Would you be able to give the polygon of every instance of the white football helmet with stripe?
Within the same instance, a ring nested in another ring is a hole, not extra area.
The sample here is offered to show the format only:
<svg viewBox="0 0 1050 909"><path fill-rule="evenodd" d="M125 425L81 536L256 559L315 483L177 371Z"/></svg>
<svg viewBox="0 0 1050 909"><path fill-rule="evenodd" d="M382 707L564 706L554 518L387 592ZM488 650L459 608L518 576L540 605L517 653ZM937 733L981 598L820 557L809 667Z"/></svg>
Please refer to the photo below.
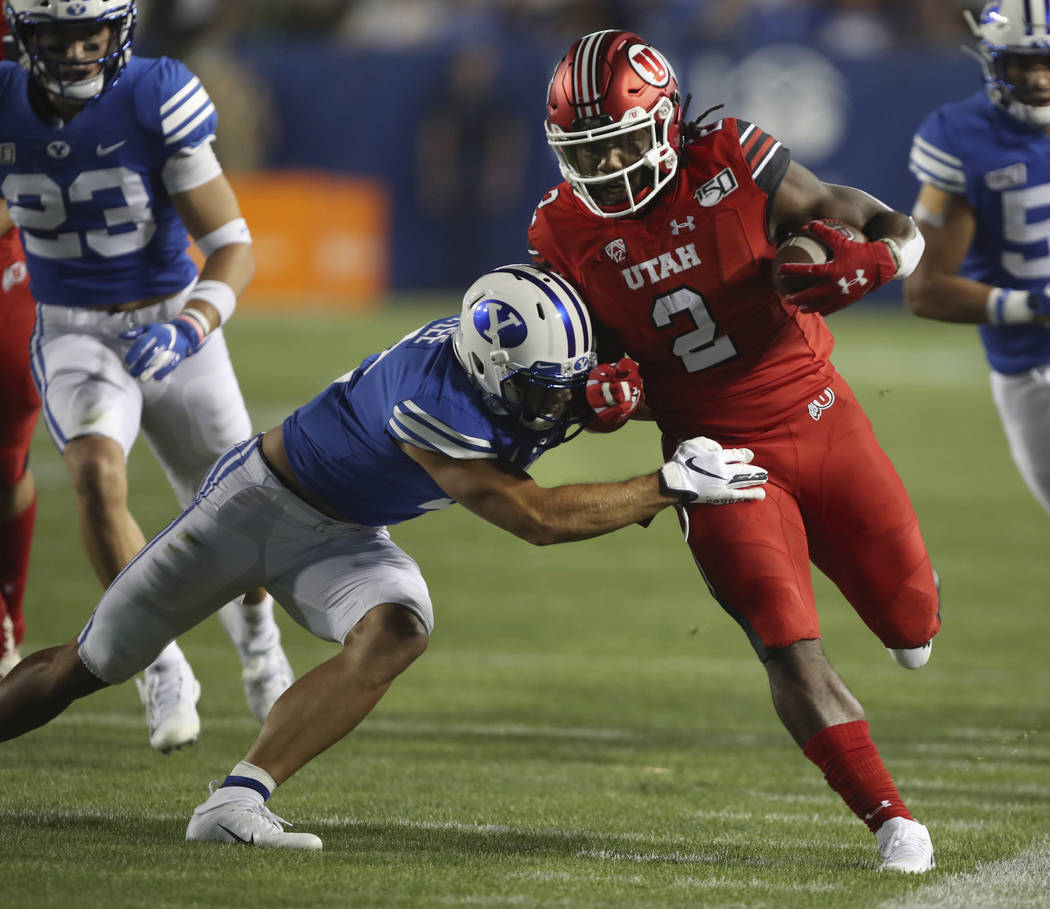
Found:
<svg viewBox="0 0 1050 909"><path fill-rule="evenodd" d="M137 14L135 0L4 0L4 15L16 43L21 65L49 93L75 102L84 102L99 96L117 80L128 63ZM76 78L76 70L70 70L72 61L56 60L46 54L40 42L39 26L83 26L92 24L110 26L111 32L107 48L94 59L75 61L77 69L98 69L94 74L86 78ZM64 77L64 73L72 74L74 78Z"/></svg>
<svg viewBox="0 0 1050 909"><path fill-rule="evenodd" d="M562 175L588 210L602 218L617 218L633 214L649 203L676 173L681 142L682 113L677 79L665 56L632 32L606 30L588 34L576 41L555 69L547 94L546 138L558 161ZM619 170L600 163L615 148L628 150Z"/></svg>
<svg viewBox="0 0 1050 909"><path fill-rule="evenodd" d="M975 53L982 66L986 90L993 101L1024 122L1043 127L1050 126L1050 106L1025 104L1022 91L1007 79L1006 64L1011 57L1043 56L1050 64L1050 36L1047 31L1050 18L1050 0L991 0L984 7L977 21L967 9L963 14L979 43Z"/></svg>
<svg viewBox="0 0 1050 909"><path fill-rule="evenodd" d="M561 276L529 264L505 266L486 274L473 283L464 296L459 324L453 339L456 357L483 395L488 408L498 415L509 415L532 432L545 433L557 428L561 431L535 443L540 446L562 443L573 426L578 432L589 411L585 390L589 370L597 363L589 314L577 291Z"/></svg>

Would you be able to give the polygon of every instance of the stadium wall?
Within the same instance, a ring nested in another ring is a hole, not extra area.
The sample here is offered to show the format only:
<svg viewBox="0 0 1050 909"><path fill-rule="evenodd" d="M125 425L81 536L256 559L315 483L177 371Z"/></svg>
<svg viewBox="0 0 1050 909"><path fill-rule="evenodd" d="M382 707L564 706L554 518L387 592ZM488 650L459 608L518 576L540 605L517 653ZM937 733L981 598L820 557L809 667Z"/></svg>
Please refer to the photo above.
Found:
<svg viewBox="0 0 1050 909"><path fill-rule="evenodd" d="M525 259L525 234L534 205L559 177L543 138L544 97L552 66L563 50L507 40L502 46L472 45L407 52L357 51L286 41L244 40L237 47L238 62L256 74L277 123L265 152L265 173L241 180L257 237L264 217L268 234L314 233L319 222L330 226L343 205L354 211L355 226L322 243L323 253L297 246L297 261L308 265L321 256L322 298L365 297L387 290L460 289L488 267ZM677 47L662 45L676 67L685 93L692 94L691 117L718 103L726 106L705 119L724 113L755 121L791 148L793 156L826 180L860 186L898 209L910 210L917 188L906 167L912 133L931 108L980 89L979 68L960 52L906 53L867 59L841 57L801 43L770 44L742 53L718 47ZM291 272L279 278L277 300L295 294ZM262 296L272 284L258 280L252 296ZM332 264L347 255L355 267Z"/></svg>

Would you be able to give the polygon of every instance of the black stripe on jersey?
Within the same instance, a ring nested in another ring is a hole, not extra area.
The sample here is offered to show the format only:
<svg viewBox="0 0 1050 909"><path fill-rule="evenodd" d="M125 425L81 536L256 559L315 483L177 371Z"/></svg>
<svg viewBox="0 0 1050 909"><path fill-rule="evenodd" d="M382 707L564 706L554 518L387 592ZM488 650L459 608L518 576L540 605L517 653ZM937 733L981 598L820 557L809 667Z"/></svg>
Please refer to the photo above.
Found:
<svg viewBox="0 0 1050 909"><path fill-rule="evenodd" d="M768 196L773 196L787 169L791 159L790 150L753 124L742 120L736 120L742 152L757 186Z"/></svg>

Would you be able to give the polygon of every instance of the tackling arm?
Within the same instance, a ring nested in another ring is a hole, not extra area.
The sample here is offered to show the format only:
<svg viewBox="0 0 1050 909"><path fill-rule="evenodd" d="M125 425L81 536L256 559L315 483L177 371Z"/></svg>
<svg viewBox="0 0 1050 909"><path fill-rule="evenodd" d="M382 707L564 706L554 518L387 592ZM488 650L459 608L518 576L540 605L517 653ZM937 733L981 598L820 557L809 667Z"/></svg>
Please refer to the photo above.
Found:
<svg viewBox="0 0 1050 909"><path fill-rule="evenodd" d="M6 202L0 199L0 236L5 234L15 226L10 216L9 210Z"/></svg>
<svg viewBox="0 0 1050 909"><path fill-rule="evenodd" d="M662 492L657 473L620 482L541 487L525 473L502 461L489 459L459 460L403 443L399 443L404 452L422 466L450 497L483 519L535 545L545 545L584 539L604 534L636 522L649 520L664 508L682 501L677 494Z"/></svg>
<svg viewBox="0 0 1050 909"><path fill-rule="evenodd" d="M449 496L480 517L537 546L592 538L634 523L646 522L668 505L701 504L725 504L765 498L766 471L749 465L753 454L748 449L724 449L716 442L701 437L684 441L660 471L619 482L540 487L526 473L503 461L493 459L459 460L401 442L398 446L424 469Z"/></svg>

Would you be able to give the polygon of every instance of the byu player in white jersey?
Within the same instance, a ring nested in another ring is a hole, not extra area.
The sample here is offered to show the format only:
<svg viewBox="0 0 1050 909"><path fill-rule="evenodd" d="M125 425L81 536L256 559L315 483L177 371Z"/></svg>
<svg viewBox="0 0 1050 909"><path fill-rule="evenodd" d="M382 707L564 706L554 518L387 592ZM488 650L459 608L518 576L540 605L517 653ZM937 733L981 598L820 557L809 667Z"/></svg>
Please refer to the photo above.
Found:
<svg viewBox="0 0 1050 909"><path fill-rule="evenodd" d="M428 589L416 563L392 541L385 526L458 502L484 519L536 545L590 538L649 518L667 506L690 502L725 504L764 498L765 471L752 465L748 449L724 450L710 439L688 439L658 472L621 482L539 487L524 470L544 451L570 438L590 414L585 390L595 359L590 318L574 289L558 276L524 264L485 274L466 292L460 316L433 321L363 363L267 433L235 446L215 463L192 505L138 555L106 592L78 640L28 656L0 684L0 741L48 722L76 698L132 677L168 641L219 608L234 590L264 584L294 619L320 638L343 645L341 652L300 678L274 705L254 746L192 815L186 839L319 850L322 840L309 833L288 833L264 805L275 787L356 727L382 697L395 677L423 653L435 620ZM183 583L177 597L156 588L168 576Z"/></svg>
<svg viewBox="0 0 1050 909"><path fill-rule="evenodd" d="M77 500L82 543L98 579L106 587L146 542L127 505L126 458L141 428L183 507L188 504L212 460L230 445L250 435L250 422L220 329L255 270L250 237L231 188L211 148L217 117L205 89L180 62L137 58L130 53L136 13L134 0L6 0L3 7L20 59L0 64L0 191L21 234L38 314L31 349L33 375L44 402L44 421L66 463ZM255 589L223 609L221 618L236 645L249 704L259 721L292 679L267 592ZM174 641L146 671L141 687L152 745L163 752L196 740L199 684ZM200 275L187 252L187 232L207 259Z"/></svg>
<svg viewBox="0 0 1050 909"><path fill-rule="evenodd" d="M909 167L922 183L913 214L927 242L924 257L905 285L906 305L917 315L950 322L977 323L990 367L992 392L1017 468L1036 499L1050 513L1050 219L1046 213L1050 204L1050 0L997 0L986 4L979 20L967 17L977 38L985 89L967 99L942 106L925 119L914 138Z"/></svg>

